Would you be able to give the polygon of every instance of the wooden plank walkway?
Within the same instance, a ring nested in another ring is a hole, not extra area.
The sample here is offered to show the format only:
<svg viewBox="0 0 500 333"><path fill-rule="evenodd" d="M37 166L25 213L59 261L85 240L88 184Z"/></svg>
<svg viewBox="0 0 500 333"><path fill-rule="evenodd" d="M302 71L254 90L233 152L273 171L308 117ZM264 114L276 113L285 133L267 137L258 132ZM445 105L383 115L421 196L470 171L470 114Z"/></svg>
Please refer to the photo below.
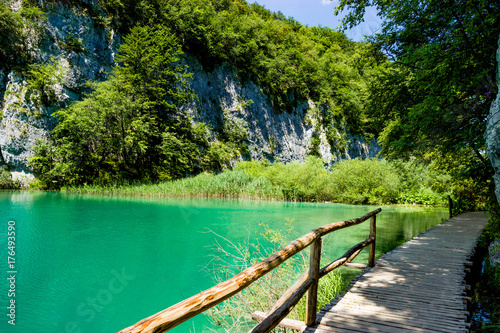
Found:
<svg viewBox="0 0 500 333"><path fill-rule="evenodd" d="M368 268L353 281L347 293L343 296L335 299L318 313L315 327L302 328L304 332L328 333L333 332L438 332L468 332L466 297L464 280L467 266L479 234L486 224L488 216L481 212L461 214L440 224L409 241L402 246L380 257L373 268Z"/></svg>

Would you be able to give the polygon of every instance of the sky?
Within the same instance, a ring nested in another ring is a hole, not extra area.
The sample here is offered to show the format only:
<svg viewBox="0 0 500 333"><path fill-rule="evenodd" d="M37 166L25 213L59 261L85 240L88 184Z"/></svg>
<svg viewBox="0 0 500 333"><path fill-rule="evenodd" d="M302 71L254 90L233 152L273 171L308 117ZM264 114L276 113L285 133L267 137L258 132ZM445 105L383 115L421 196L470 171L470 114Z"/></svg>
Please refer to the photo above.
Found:
<svg viewBox="0 0 500 333"><path fill-rule="evenodd" d="M297 21L305 25L314 26L321 25L335 29L340 24L341 18L334 15L334 10L339 1L321 0L247 0L248 3L257 3L274 12L281 11L285 16L292 17ZM346 31L348 37L356 41L361 41L364 35L371 35L380 28L381 20L377 15L375 8L368 8L367 12L365 16L365 21L353 29Z"/></svg>

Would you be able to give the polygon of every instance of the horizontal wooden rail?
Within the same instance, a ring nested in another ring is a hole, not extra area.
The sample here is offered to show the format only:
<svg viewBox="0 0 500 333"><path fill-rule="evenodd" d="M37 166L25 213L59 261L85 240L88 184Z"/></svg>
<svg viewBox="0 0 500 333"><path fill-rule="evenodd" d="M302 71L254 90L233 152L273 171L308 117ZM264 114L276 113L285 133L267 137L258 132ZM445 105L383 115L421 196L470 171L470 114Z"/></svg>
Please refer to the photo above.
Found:
<svg viewBox="0 0 500 333"><path fill-rule="evenodd" d="M260 262L253 265L230 279L174 305L149 317L144 319L133 325L118 332L121 333L157 333L167 331L176 326L200 313L205 311L245 289L255 281L271 271L282 263L290 258L324 236L334 231L359 224L371 218L373 222L375 217L381 210L380 208L359 218L331 223L313 230L305 235L293 241L282 249ZM288 295L288 302L285 301L279 308L286 309L287 303L292 308L315 281L307 276L296 292ZM278 309L274 311L279 311L279 317L287 311ZM348 262L353 259L349 258L343 262ZM356 252L356 256L362 248ZM355 246L355 247L366 242L366 241ZM319 276L322 274L320 269Z"/></svg>
<svg viewBox="0 0 500 333"><path fill-rule="evenodd" d="M301 331L306 327L305 322L297 320L290 319L284 318L280 323L280 327L289 328L294 330ZM261 322L267 318L267 314L259 311L255 311L252 315L252 319L253 319L258 322Z"/></svg>
<svg viewBox="0 0 500 333"><path fill-rule="evenodd" d="M320 277L324 276L333 270L341 266L351 262L360 252L365 247L372 244L376 239L370 235L366 240L356 245L347 251L343 256L324 267L320 271Z"/></svg>

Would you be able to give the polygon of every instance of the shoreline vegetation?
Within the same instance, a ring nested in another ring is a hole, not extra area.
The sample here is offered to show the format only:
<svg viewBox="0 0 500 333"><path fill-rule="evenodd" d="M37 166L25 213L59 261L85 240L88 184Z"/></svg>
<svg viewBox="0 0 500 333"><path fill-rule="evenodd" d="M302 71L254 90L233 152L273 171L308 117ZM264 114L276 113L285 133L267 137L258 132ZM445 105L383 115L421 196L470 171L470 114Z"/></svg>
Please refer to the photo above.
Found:
<svg viewBox="0 0 500 333"><path fill-rule="evenodd" d="M60 191L73 193L162 197L189 197L236 198L289 201L330 202L352 204L408 204L441 205L447 204L447 196L453 193L451 175L440 173L432 168L409 162L392 162L377 159L367 160L356 159L342 161L334 164L330 169L326 169L322 159L310 155L304 163L292 162L288 164L253 161L241 162L232 169L218 174L204 172L192 177L155 183L151 182L125 181L109 184L98 184L62 187Z"/></svg>

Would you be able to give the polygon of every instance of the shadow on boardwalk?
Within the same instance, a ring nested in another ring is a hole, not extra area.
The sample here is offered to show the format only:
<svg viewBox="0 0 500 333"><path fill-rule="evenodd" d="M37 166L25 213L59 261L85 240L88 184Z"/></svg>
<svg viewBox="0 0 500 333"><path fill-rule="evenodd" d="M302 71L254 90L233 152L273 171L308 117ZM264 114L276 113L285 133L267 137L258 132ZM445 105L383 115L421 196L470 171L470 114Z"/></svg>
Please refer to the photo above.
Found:
<svg viewBox="0 0 500 333"><path fill-rule="evenodd" d="M349 291L342 297L335 299L318 313L316 326L306 328L305 332L327 333L332 332L468 332L468 315L466 303L466 286L464 282L467 267L471 264L469 260L475 248L477 237L488 221L488 214L481 212L473 212L459 215L428 230L396 249L377 259L375 267L367 269L351 283Z"/></svg>

